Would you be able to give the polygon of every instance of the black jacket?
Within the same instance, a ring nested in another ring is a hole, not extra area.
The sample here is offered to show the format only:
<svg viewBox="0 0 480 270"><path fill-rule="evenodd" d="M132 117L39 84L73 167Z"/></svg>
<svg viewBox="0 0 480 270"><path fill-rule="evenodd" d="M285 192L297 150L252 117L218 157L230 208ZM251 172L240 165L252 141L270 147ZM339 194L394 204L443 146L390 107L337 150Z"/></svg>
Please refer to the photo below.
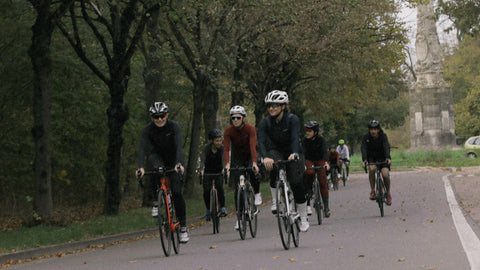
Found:
<svg viewBox="0 0 480 270"><path fill-rule="evenodd" d="M363 136L362 141L361 147L362 157L362 161L375 162L381 162L387 159L391 159L390 152L390 146L387 135L386 135L381 128L379 132L379 138L375 139L368 133Z"/></svg>

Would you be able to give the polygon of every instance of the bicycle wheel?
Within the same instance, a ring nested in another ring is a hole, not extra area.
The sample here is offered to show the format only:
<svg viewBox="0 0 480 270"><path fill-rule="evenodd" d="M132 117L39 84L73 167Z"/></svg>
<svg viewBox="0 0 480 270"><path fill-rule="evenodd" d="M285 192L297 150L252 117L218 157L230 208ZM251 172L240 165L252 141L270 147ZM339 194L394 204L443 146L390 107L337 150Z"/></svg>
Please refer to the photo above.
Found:
<svg viewBox="0 0 480 270"><path fill-rule="evenodd" d="M342 165L342 174L343 186L347 185L346 184L345 165Z"/></svg>
<svg viewBox="0 0 480 270"><path fill-rule="evenodd" d="M383 181L382 179L378 178L377 181L377 193L376 200L378 204L380 209L381 217L384 217L384 209L385 195Z"/></svg>
<svg viewBox="0 0 480 270"><path fill-rule="evenodd" d="M242 186L238 188L237 197L237 221L239 225L239 229L238 229L240 236L240 237L243 241L245 239L246 231L246 210L245 212L246 202L245 190Z"/></svg>
<svg viewBox="0 0 480 270"><path fill-rule="evenodd" d="M315 179L314 182L313 193L314 191L314 206L317 217L318 226L322 224L322 220L323 208L321 195L320 188L318 181L318 179Z"/></svg>
<svg viewBox="0 0 480 270"><path fill-rule="evenodd" d="M169 221L168 219L169 211L166 200L166 195L163 190L158 193L158 221L160 238L162 246L165 256L169 256L171 252L172 242L171 231Z"/></svg>
<svg viewBox="0 0 480 270"><path fill-rule="evenodd" d="M219 217L218 208L217 191L214 189L211 190L210 206L210 210L213 227L213 234L215 234L219 232Z"/></svg>
<svg viewBox="0 0 480 270"><path fill-rule="evenodd" d="M250 185L248 189L248 193L249 195L248 198L248 219L250 231L252 238L255 238L257 230L257 207L254 202L255 202L255 195L252 187Z"/></svg>
<svg viewBox="0 0 480 270"><path fill-rule="evenodd" d="M300 218L296 218L295 222L291 225L291 229L292 241L293 242L295 247L298 247L299 245L299 239L300 233L299 235L300 229Z"/></svg>
<svg viewBox="0 0 480 270"><path fill-rule="evenodd" d="M278 222L279 232L284 249L288 250L290 246L290 230L291 226L290 226L288 213L287 208L287 202L288 198L285 197L285 187L283 181L277 181L276 190L276 198L277 214L276 212Z"/></svg>
<svg viewBox="0 0 480 270"><path fill-rule="evenodd" d="M175 230L172 230L171 225L169 227L171 232L170 237L171 235L171 240L175 254L178 254L180 249L180 225L178 221L178 218L174 212L174 206L171 194L168 194L168 200L171 204L170 211L170 215L173 222L175 225L173 229Z"/></svg>
<svg viewBox="0 0 480 270"><path fill-rule="evenodd" d="M331 179L332 177L333 188L334 190L338 190L338 176L336 172L337 171L333 172L332 171Z"/></svg>

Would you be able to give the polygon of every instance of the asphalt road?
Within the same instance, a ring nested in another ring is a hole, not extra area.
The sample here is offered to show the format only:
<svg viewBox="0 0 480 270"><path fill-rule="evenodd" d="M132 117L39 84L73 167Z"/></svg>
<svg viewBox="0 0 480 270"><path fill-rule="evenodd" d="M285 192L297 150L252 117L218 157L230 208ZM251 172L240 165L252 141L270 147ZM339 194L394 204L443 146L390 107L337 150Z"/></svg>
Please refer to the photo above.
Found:
<svg viewBox="0 0 480 270"><path fill-rule="evenodd" d="M469 252L460 239L458 225L454 220L445 189L445 172L440 171L416 172L392 172L393 185L392 189L393 205L386 208L385 217L380 217L379 208L375 202L368 200L369 190L367 176L363 174L353 175L345 188L341 186L339 191L330 191L330 198L332 216L321 225L316 225L312 217L309 231L300 235L300 247L284 251L279 237L276 220L269 210L269 204L261 209L257 237L253 239L247 234L247 239L241 241L237 231L233 230L234 220L230 218L222 219L221 233L214 236L210 225L202 226L191 230L190 243L181 246L180 254L164 257L159 238L145 239L69 255L64 257L38 260L28 263L13 265L8 269L219 269L307 269L477 269L469 261L468 254L479 254ZM480 245L472 248L480 250Z"/></svg>

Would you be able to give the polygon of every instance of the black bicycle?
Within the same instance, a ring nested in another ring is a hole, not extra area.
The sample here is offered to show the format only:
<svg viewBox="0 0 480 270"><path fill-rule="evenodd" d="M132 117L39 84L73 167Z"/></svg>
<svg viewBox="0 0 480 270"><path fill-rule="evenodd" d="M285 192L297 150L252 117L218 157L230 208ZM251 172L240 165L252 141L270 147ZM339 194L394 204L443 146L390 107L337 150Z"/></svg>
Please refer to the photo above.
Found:
<svg viewBox="0 0 480 270"><path fill-rule="evenodd" d="M315 171L315 175L312 190L312 194L309 194L309 200L312 199L314 200L314 208L317 215L317 219L318 225L322 225L322 216L324 207L323 206L319 182L317 169L325 169L325 166L311 166L313 167L308 167L307 170L313 170Z"/></svg>
<svg viewBox="0 0 480 270"><path fill-rule="evenodd" d="M158 221L160 238L165 256L170 256L172 246L176 254L179 254L180 244L180 224L175 214L174 209L171 190L170 189L170 178L166 175L175 171L175 169L164 167L160 167L156 170L152 171L146 171L144 175L154 175L158 176L158 181L156 182L158 195L157 199L158 207ZM137 172L137 177L139 176L139 172ZM138 182L142 185L141 181Z"/></svg>
<svg viewBox="0 0 480 270"><path fill-rule="evenodd" d="M276 213L278 224L279 232L284 249L288 250L290 246L290 243L293 239L294 247L299 247L300 216L296 211L296 206L293 194L286 176L286 172L285 165L291 160L279 160L274 163L274 168L278 173L278 177L276 185Z"/></svg>
<svg viewBox="0 0 480 270"><path fill-rule="evenodd" d="M223 173L205 173L204 172L203 177L200 178L201 184L203 179L206 176L211 176L213 177L212 182L212 186L210 192L210 217L212 221L213 229L213 234L219 233L220 223L220 218L222 217L219 204L218 196L218 192L216 188L215 183L216 177L224 176L224 181L226 181L226 175Z"/></svg>
<svg viewBox="0 0 480 270"><path fill-rule="evenodd" d="M251 237L256 238L257 228L257 217L258 211L257 207L254 202L255 200L255 194L253 188L249 179L250 172L252 169L252 167L238 167L236 168L230 168L230 171L237 171L241 172L238 181L237 185L238 187L236 196L237 206L237 221L239 224L239 233L242 240L246 239L246 233L247 221L249 226Z"/></svg>
<svg viewBox="0 0 480 270"><path fill-rule="evenodd" d="M339 179L338 178L338 166L336 163L330 162L329 161L330 167L330 177L332 184L332 186L334 190L338 190L339 187L338 186ZM330 190L330 185L328 185L329 187Z"/></svg>
<svg viewBox="0 0 480 270"><path fill-rule="evenodd" d="M375 197L375 201L377 202L380 209L381 217L384 217L384 205L386 201L387 192L386 189L385 185L384 180L381 173L381 166L387 164L386 162L372 162L370 163L366 163L365 170L366 173L367 171L367 166L370 165L375 165L376 167L375 188L376 193Z"/></svg>
<svg viewBox="0 0 480 270"><path fill-rule="evenodd" d="M345 158L346 159L341 159L342 163L341 161L341 174L343 182L343 186L346 186L347 177L346 176L346 167L348 163L349 165L349 160Z"/></svg>

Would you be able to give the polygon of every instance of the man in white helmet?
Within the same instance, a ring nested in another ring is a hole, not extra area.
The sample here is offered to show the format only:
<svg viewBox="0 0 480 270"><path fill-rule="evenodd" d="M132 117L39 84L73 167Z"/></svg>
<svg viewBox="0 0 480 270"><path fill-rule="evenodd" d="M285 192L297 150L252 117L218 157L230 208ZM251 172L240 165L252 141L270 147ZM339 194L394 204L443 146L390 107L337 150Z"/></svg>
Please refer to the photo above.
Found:
<svg viewBox="0 0 480 270"><path fill-rule="evenodd" d="M273 201L271 209L273 213L276 213L276 186L277 176L273 169L274 162L277 160L290 160L286 167L287 171L287 178L293 191L295 203L297 204L297 210L301 220L300 230L303 232L307 231L309 227L306 208L307 205L305 196L304 175L305 170L304 166L305 162L303 154L301 153L300 138L300 122L297 116L288 112L287 103L288 105L288 95L285 91L275 90L265 96L265 102L267 106L268 115L260 122L258 130L258 137L259 151L264 163L266 170L270 172L270 184Z"/></svg>

